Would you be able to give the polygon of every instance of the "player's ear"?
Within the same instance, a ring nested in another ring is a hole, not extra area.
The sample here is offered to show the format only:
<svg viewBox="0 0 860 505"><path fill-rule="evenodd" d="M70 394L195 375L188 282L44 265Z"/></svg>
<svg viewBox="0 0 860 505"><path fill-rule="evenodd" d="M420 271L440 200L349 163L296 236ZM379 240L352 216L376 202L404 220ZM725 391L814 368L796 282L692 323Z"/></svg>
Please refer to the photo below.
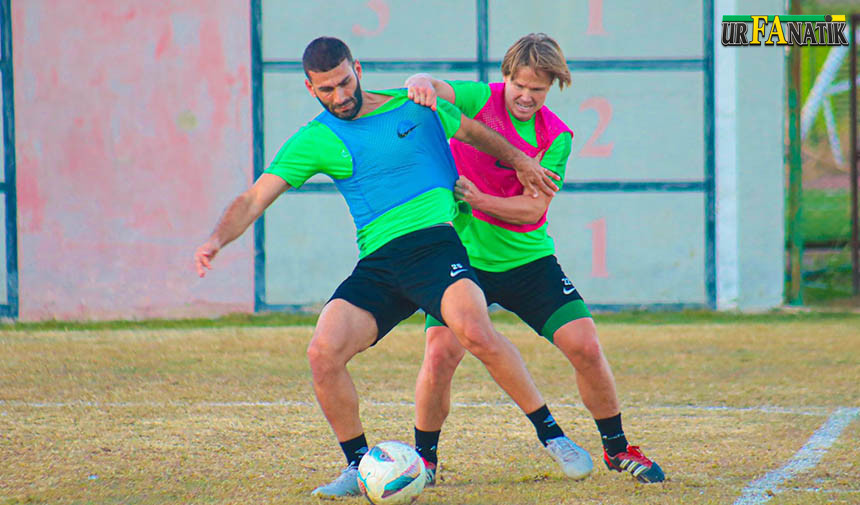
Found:
<svg viewBox="0 0 860 505"><path fill-rule="evenodd" d="M354 60L354 69L358 80L360 80L362 76L362 72L361 65L359 61L360 60Z"/></svg>
<svg viewBox="0 0 860 505"><path fill-rule="evenodd" d="M316 95L314 91L313 87L311 83L308 79L305 79L305 85L310 94L316 99Z"/></svg>

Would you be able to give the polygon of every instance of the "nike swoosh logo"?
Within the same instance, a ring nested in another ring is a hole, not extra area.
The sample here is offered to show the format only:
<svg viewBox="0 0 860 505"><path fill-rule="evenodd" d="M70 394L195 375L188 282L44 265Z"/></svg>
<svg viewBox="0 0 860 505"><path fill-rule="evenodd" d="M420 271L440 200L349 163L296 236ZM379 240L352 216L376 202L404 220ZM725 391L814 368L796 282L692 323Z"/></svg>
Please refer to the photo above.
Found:
<svg viewBox="0 0 860 505"><path fill-rule="evenodd" d="M414 125L408 129L402 132L398 131L397 134L399 138L404 138L412 131L416 128L417 128L418 124Z"/></svg>
<svg viewBox="0 0 860 505"><path fill-rule="evenodd" d="M452 277L454 277L459 274L466 271L468 269L460 269L452 271L450 273L451 278Z"/></svg>
<svg viewBox="0 0 860 505"><path fill-rule="evenodd" d="M495 165L500 168L508 170L515 170L513 167L502 164L500 160L496 160Z"/></svg>
<svg viewBox="0 0 860 505"><path fill-rule="evenodd" d="M576 291L576 288L574 287L570 288L563 288L563 293L564 295L568 295Z"/></svg>

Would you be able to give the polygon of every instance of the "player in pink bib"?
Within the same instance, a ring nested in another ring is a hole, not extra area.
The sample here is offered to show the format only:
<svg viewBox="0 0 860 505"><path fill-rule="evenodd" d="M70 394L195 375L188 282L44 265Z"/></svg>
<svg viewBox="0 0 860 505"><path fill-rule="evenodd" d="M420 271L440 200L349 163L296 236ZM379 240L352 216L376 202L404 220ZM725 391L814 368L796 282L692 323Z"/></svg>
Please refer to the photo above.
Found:
<svg viewBox="0 0 860 505"><path fill-rule="evenodd" d="M524 194L513 170L500 161L456 140L450 143L459 174L455 194L471 205L474 219L458 231L489 303L496 303L518 315L528 325L555 345L571 362L582 401L595 419L604 449L603 461L610 470L630 472L640 483L662 482L665 478L661 467L628 443L622 428L620 409L611 368L602 351L592 317L582 297L557 263L553 240L547 232L546 213L553 196ZM490 84L461 81L442 81L422 73L407 79L410 99L434 109L437 96L455 104L465 114L493 129L526 154L541 160L541 165L563 179L574 133L543 104L550 88L557 79L561 89L572 80L559 44L545 34L530 34L520 39L507 51L502 63L503 82ZM416 385L416 447L430 468L436 469L439 434L450 408L450 392L452 377L465 352L449 329L433 318L428 316L425 356ZM543 445L559 463L567 452L585 452L576 445L559 447L550 440ZM528 415L542 421L546 429L553 429L555 422L552 416L539 410ZM538 424L538 438L545 441Z"/></svg>
<svg viewBox="0 0 860 505"><path fill-rule="evenodd" d="M505 106L505 83L493 83L488 85L490 90L490 96L483 107L474 118L488 126L503 136L506 140L532 158L537 157L549 149L558 136L563 133L568 133L572 136L571 130L553 113L547 107L542 107L535 113L533 122L536 145L529 143L518 132ZM474 183L478 190L488 194L506 198L523 195L523 187L512 168L504 165L495 158L474 148L467 144L454 140L450 145L460 175ZM476 218L499 227L516 232L529 232L541 228L546 221L546 210L536 223L518 224L507 221L486 213L477 208L473 208L473 213Z"/></svg>

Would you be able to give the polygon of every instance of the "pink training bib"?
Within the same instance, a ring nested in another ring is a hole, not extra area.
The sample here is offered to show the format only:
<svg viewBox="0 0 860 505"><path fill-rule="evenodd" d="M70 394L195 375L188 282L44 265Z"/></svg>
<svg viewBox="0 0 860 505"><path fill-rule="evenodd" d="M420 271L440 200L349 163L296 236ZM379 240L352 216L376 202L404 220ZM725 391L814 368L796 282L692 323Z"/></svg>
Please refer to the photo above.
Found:
<svg viewBox="0 0 860 505"><path fill-rule="evenodd" d="M534 147L523 139L515 129L504 102L504 92L505 82L490 84L491 95L487 102L474 118L501 134L506 140L529 156L534 158L539 152L546 151L560 133L572 132L560 119L545 106L536 112L534 124L538 146ZM499 160L464 143L452 138L450 142L458 173L469 179L483 192L494 196L505 197L517 196L523 194L523 187L517 178L515 170ZM477 218L494 225L517 232L528 232L540 228L546 221L546 212L535 224L519 225L507 223L473 208L473 215Z"/></svg>

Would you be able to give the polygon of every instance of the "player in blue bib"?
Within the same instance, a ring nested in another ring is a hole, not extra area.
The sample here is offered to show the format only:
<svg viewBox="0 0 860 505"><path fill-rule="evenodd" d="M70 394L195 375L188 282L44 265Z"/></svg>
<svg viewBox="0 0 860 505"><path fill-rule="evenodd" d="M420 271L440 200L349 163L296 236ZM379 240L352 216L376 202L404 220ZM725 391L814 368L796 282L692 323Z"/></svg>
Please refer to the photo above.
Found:
<svg viewBox="0 0 860 505"><path fill-rule="evenodd" d="M552 194L556 187L540 164L479 123L467 118L453 108L434 111L411 103L404 90L369 92L360 88L361 67L342 41L324 36L309 43L303 57L307 88L326 110L287 141L264 174L228 207L208 241L196 250L195 261L202 277L221 248L239 236L279 196L291 187L299 187L316 172L330 175L345 198L356 225L360 258L352 274L338 287L322 311L307 351L316 397L346 457L348 466L337 479L314 490L314 494L328 497L358 495L357 463L368 448L359 414L357 391L346 366L353 356L377 343L388 331L419 308L445 322L466 349L484 363L490 375L531 419L548 409L515 347L492 328L483 295L464 248L450 222L458 215L453 189L456 173L446 140L451 137L474 145L513 166L531 195L540 190ZM582 450L570 452L560 464L567 474L577 478L585 477L593 469L590 457ZM541 439L568 440L559 426L542 418L533 422Z"/></svg>

